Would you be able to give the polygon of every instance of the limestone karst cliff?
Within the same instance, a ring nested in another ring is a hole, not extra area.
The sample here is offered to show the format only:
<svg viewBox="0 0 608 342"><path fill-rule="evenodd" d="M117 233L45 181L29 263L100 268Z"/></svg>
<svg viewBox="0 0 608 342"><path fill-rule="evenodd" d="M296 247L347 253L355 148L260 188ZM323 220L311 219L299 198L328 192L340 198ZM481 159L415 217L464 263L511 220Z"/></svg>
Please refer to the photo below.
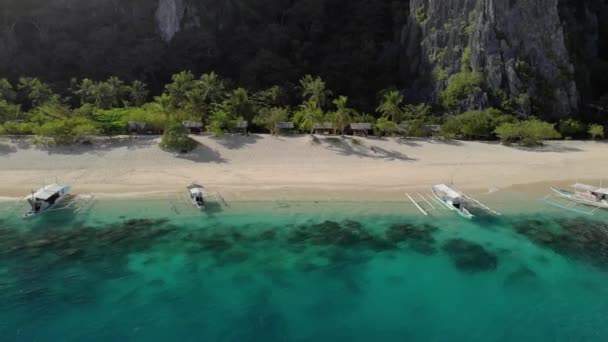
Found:
<svg viewBox="0 0 608 342"><path fill-rule="evenodd" d="M127 79L144 79L155 92L176 71L190 69L197 73L214 70L236 83L255 88L278 84L293 84L305 73L321 74L336 93L350 95L357 106L373 111L377 90L394 87L401 89L410 102L431 101L441 106L443 93L453 76L463 73L478 73L483 78L478 90L458 99L458 103L445 111L489 107L508 107L517 114L556 118L585 112L586 105L608 92L608 58L607 27L598 19L608 14L608 5L602 0L312 0L132 0L125 1L26 0L8 0L0 4L0 77L37 76L62 88L70 77L102 78L114 75Z"/></svg>

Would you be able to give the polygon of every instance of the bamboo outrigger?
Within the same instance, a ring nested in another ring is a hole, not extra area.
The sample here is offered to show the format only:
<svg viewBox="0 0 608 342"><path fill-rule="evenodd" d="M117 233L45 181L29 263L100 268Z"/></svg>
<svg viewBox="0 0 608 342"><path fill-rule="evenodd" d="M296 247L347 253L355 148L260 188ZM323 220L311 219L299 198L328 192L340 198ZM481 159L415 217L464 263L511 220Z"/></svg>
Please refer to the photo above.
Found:
<svg viewBox="0 0 608 342"><path fill-rule="evenodd" d="M600 209L608 209L608 189L580 183L572 184L573 191L559 189L552 187L550 188L552 192L544 198L544 201L549 204L560 208L578 213L592 215ZM551 199L555 197L568 200L570 203L564 205ZM577 206L581 204L590 207L594 208L590 210L578 209Z"/></svg>

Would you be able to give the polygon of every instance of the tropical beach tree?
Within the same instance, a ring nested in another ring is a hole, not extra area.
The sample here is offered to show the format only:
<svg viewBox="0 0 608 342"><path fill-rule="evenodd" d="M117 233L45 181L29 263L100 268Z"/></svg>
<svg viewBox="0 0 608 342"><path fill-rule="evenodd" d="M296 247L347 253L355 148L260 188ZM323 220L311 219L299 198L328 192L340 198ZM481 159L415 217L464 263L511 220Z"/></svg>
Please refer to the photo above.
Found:
<svg viewBox="0 0 608 342"><path fill-rule="evenodd" d="M165 85L165 89L166 93L170 96L171 100L171 105L175 108L182 107L187 100L187 94L195 85L195 78L191 71L182 71L182 72L172 75L172 83Z"/></svg>
<svg viewBox="0 0 608 342"><path fill-rule="evenodd" d="M594 124L590 126L589 129L588 133L589 133L592 139L603 139L605 136L604 126L598 124Z"/></svg>
<svg viewBox="0 0 608 342"><path fill-rule="evenodd" d="M563 136L567 138L571 138L583 135L587 131L587 127L581 122L574 119L570 118L568 119L564 119L559 122L558 126L558 130Z"/></svg>
<svg viewBox="0 0 608 342"><path fill-rule="evenodd" d="M37 78L29 77L20 77L19 82L17 88L25 93L27 98L29 101L29 107L34 107L42 104L49 100L53 94L53 93L49 85L41 81Z"/></svg>
<svg viewBox="0 0 608 342"><path fill-rule="evenodd" d="M94 97L95 89L97 85L92 79L84 78L79 82L75 80L73 81L74 85L72 87L72 93L78 97L81 105L89 104L93 104L95 102Z"/></svg>
<svg viewBox="0 0 608 342"><path fill-rule="evenodd" d="M234 126L236 120L226 108L222 105L216 105L212 112L210 116L209 122L208 129L214 136L221 136L225 134L230 128Z"/></svg>
<svg viewBox="0 0 608 342"><path fill-rule="evenodd" d="M555 129L555 125L535 119L511 123L504 123L497 127L495 132L500 139L505 143L517 142L524 146L530 147L542 145L542 140L557 139L562 135Z"/></svg>
<svg viewBox="0 0 608 342"><path fill-rule="evenodd" d="M0 100L0 123L2 123L9 120L14 120L18 118L19 118L21 111L20 112L20 107L21 106L10 103L5 100Z"/></svg>
<svg viewBox="0 0 608 342"><path fill-rule="evenodd" d="M263 127L270 131L271 135L276 135L278 132L276 128L276 124L280 122L285 122L289 120L289 111L287 108L277 107L271 108L263 108L253 120L255 124Z"/></svg>
<svg viewBox="0 0 608 342"><path fill-rule="evenodd" d="M381 114L386 118L396 124L402 121L404 112L401 106L404 99L400 92L396 90L392 90L394 91L389 91L383 94L381 101L376 111Z"/></svg>
<svg viewBox="0 0 608 342"><path fill-rule="evenodd" d="M197 143L193 139L189 137L189 131L185 128L180 125L174 125L165 130L161 139L160 147L167 150L181 152L188 152L192 150L196 147Z"/></svg>
<svg viewBox="0 0 608 342"><path fill-rule="evenodd" d="M356 115L356 111L353 109L348 107L348 97L344 96L340 96L332 102L336 106L336 110L332 114L332 121L334 129L334 134L339 130L343 135L345 129L352 121L353 116Z"/></svg>
<svg viewBox="0 0 608 342"><path fill-rule="evenodd" d="M225 101L225 107L233 116L242 118L250 121L253 119L254 111L254 105L250 98L247 90L243 88L237 88L230 93Z"/></svg>
<svg viewBox="0 0 608 342"><path fill-rule="evenodd" d="M2 78L1 80L0 78L0 101L5 101L9 103L13 103L16 99L17 94L12 85L6 78Z"/></svg>
<svg viewBox="0 0 608 342"><path fill-rule="evenodd" d="M393 133L398 131L398 125L394 122L385 117L383 117L378 119L375 125L376 130L380 132L381 133L388 133L393 134Z"/></svg>
<svg viewBox="0 0 608 342"><path fill-rule="evenodd" d="M279 86L273 86L273 87L260 91L254 93L251 97L251 99L255 107L259 109L264 108L270 109L276 107L281 107L286 105L286 97L285 92L283 88Z"/></svg>
<svg viewBox="0 0 608 342"><path fill-rule="evenodd" d="M198 85L202 90L204 94L206 100L208 104L218 103L221 102L225 95L226 89L225 83L219 75L214 72L202 74L199 80Z"/></svg>
<svg viewBox="0 0 608 342"><path fill-rule="evenodd" d="M130 104L134 106L139 107L146 103L148 97L149 91L147 90L147 86L143 81L135 80L127 87L127 91Z"/></svg>
<svg viewBox="0 0 608 342"><path fill-rule="evenodd" d="M116 90L113 84L106 82L99 82L94 86L92 95L93 103L97 108L104 109L108 109L112 108L117 105L116 98Z"/></svg>
<svg viewBox="0 0 608 342"><path fill-rule="evenodd" d="M307 75L299 81L300 87L302 92L302 96L305 102L315 103L318 107L322 108L327 104L332 94L331 90L327 89L326 84L320 77L314 77L311 75Z"/></svg>
<svg viewBox="0 0 608 342"><path fill-rule="evenodd" d="M305 102L300 106L298 110L294 115L294 119L298 124L301 129L309 130L312 135L314 131L314 126L324 120L324 113L315 100L310 100Z"/></svg>
<svg viewBox="0 0 608 342"><path fill-rule="evenodd" d="M423 122L427 122L433 113L433 109L430 105L425 103L422 103L417 105L408 104L403 107L403 111L404 119L409 121L414 120Z"/></svg>

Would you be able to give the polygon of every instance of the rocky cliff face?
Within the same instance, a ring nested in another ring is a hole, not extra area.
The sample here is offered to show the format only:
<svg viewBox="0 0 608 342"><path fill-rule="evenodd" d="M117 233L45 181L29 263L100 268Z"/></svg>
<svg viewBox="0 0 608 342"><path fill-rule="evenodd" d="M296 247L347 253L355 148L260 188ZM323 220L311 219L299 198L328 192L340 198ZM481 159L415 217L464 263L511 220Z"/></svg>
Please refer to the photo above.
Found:
<svg viewBox="0 0 608 342"><path fill-rule="evenodd" d="M415 75L418 81L412 86L419 86L425 82L432 88L429 94L435 101L448 83L449 76L462 72L480 72L485 82L480 93L470 94L468 98L462 100L462 107L475 108L512 103L523 116L529 114L532 109L546 111L545 116L560 118L578 111L579 97L574 75L574 67L567 49L563 26L558 10L558 0L410 0L410 19L403 33L402 42L407 62L414 61L406 71L408 75Z"/></svg>
<svg viewBox="0 0 608 342"><path fill-rule="evenodd" d="M532 114L545 118L559 118L578 111L582 104L592 101L608 91L608 68L608 26L597 19L608 14L606 0L269 0L24 0L4 2L0 6L0 77L37 76L62 88L70 77L102 78L114 75L130 80L137 78L149 83L153 91L159 92L172 73L185 69L198 73L214 70L242 85L257 89L277 84L292 85L307 72L325 77L334 92L350 96L354 104L367 111L375 109L376 91L392 87L403 89L410 101L434 101L439 104L451 77L460 73L479 73L482 77L481 91L475 91L462 98L453 111L490 107L507 108L523 116Z"/></svg>

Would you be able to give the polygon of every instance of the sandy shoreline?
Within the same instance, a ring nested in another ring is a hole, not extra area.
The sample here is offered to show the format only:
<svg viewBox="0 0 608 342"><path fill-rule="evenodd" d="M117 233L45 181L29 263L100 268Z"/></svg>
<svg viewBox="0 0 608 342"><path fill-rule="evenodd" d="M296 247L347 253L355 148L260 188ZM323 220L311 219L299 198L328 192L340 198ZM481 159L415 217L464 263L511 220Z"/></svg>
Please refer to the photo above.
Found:
<svg viewBox="0 0 608 342"><path fill-rule="evenodd" d="M25 139L16 140L0 139L0 200L22 196L42 184L57 181L71 184L74 193L95 193L101 197L156 196L179 191L194 180L203 183L212 191L220 191L230 201L312 200L403 201L404 192L427 192L432 184L454 181L460 188L478 194L500 191L543 193L551 185L565 185L578 179L597 184L608 169L608 144L600 142L563 141L551 142L541 150L529 151L501 146L496 143L472 142L439 142L423 140L359 138L361 145L353 144L350 138L321 139L319 144L314 144L309 136L272 137L267 135L253 135L248 137L230 136L219 138L196 136L202 145L190 154L177 156L157 148L158 138L96 140L93 146L81 146L43 150L34 147Z"/></svg>

